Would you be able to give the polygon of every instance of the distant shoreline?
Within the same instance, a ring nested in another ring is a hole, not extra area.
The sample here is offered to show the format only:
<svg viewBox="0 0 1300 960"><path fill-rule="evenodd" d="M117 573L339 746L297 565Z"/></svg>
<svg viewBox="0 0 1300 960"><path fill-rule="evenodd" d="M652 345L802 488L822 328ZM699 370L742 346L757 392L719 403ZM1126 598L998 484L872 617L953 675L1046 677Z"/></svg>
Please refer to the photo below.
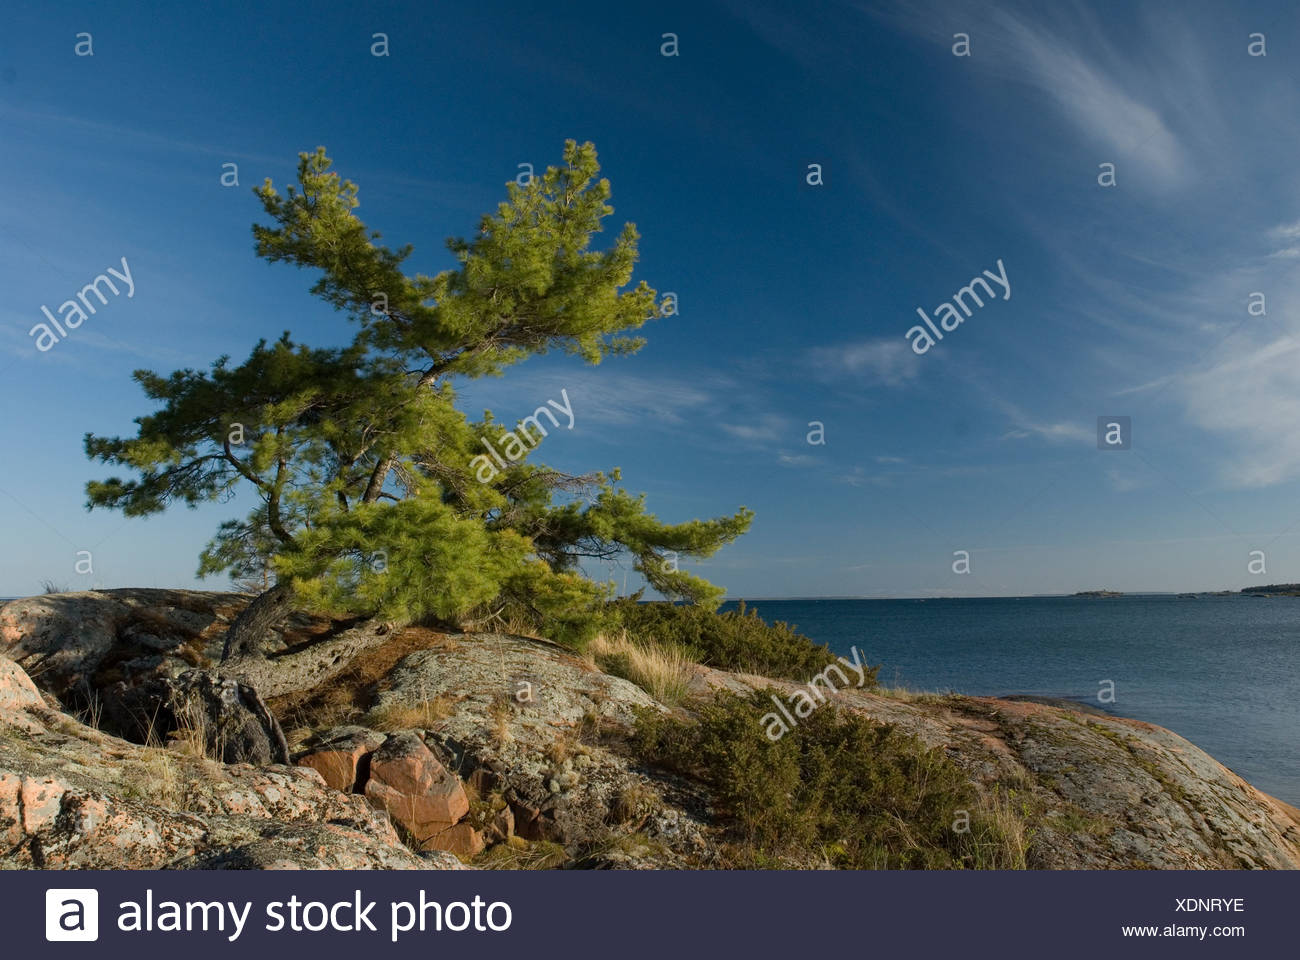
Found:
<svg viewBox="0 0 1300 960"><path fill-rule="evenodd" d="M1248 599L1254 598L1300 597L1300 585L1280 584L1229 590L1171 591L1082 591L1071 593L938 596L869 596L865 595L809 596L753 596L724 598L724 603L847 601L910 601L923 602L961 600L1028 600L1051 599L1179 598L1228 597Z"/></svg>

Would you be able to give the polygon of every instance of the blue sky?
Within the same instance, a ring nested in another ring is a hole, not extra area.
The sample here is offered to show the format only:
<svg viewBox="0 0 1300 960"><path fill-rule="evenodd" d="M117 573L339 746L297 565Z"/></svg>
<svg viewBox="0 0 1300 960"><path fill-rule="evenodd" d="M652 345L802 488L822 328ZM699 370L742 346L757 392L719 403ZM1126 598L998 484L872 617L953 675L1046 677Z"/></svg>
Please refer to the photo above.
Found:
<svg viewBox="0 0 1300 960"><path fill-rule="evenodd" d="M83 433L122 434L148 409L129 372L203 366L287 329L306 342L337 345L351 334L346 320L307 294L313 276L253 256L254 184L290 181L298 152L326 144L340 172L360 184L360 216L392 244L414 243L414 270L450 267L442 239L470 233L523 163L557 162L565 138L594 141L614 190L612 228L631 219L643 234L640 278L679 297L680 315L650 324L642 353L588 369L563 356L531 360L502 379L460 385L469 410L515 420L566 389L576 421L544 442L542 460L576 471L617 466L665 521L756 509L752 533L695 569L739 596L912 596L1228 588L1300 578L1300 139L1294 4L736 3L438 5L272 4L254 14L190 5L12 4L0 40L0 265L0 451L0 596L36 592L44 578L74 587L192 585L200 547L242 501L136 520L84 508L84 482L107 473L82 455ZM136 285L43 353L29 329L124 256ZM1011 297L987 302L923 356L912 351L906 331L1001 259ZM1099 415L1133 417L1133 450L1097 450ZM239 188L221 186L223 163L238 163ZM825 424L825 445L806 443L810 420ZM953 56L954 33L969 34L971 57ZM93 57L74 55L79 32L92 34ZM370 55L376 32L388 34L390 57ZM1247 55L1253 32L1265 33L1266 57ZM78 550L92 551L94 574L76 573ZM1098 184L1101 163L1115 164L1115 187ZM970 552L970 574L953 573L957 550ZM824 185L807 185L808 163L822 164ZM1249 572L1252 550L1264 550L1265 574ZM1264 293L1264 316L1247 312L1254 292ZM670 31L681 55L660 55Z"/></svg>

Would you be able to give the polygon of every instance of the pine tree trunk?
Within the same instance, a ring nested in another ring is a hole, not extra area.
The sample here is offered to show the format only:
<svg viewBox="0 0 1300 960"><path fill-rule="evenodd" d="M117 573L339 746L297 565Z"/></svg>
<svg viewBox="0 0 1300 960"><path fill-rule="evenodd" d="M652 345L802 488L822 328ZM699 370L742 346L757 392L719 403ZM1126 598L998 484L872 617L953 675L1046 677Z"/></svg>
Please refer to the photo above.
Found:
<svg viewBox="0 0 1300 960"><path fill-rule="evenodd" d="M258 596L244 609L230 626L226 634L221 663L225 663L262 653L271 630L286 617L291 610L291 591L287 585L277 584Z"/></svg>

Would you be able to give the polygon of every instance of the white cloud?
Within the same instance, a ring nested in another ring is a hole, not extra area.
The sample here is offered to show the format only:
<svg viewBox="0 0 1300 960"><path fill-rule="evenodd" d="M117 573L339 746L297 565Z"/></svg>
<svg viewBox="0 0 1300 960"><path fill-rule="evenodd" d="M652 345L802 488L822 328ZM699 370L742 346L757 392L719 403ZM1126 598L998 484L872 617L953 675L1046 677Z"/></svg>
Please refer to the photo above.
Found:
<svg viewBox="0 0 1300 960"><path fill-rule="evenodd" d="M750 423L731 423L719 422L719 427L734 438L748 442L762 444L778 441L789 433L786 419L776 414L765 414Z"/></svg>
<svg viewBox="0 0 1300 960"><path fill-rule="evenodd" d="M821 369L854 376L870 385L901 386L916 376L919 369L919 357L913 352L904 337L872 339L837 347L823 347L810 350L809 359Z"/></svg>
<svg viewBox="0 0 1300 960"><path fill-rule="evenodd" d="M1179 307L1185 315L1181 324L1164 329L1169 344L1159 362L1169 372L1113 394L1134 395L1150 403L1163 396L1196 432L1189 436L1173 433L1182 426L1151 420L1159 414L1153 409L1144 419L1190 449L1203 450L1216 483L1232 488L1261 488L1300 478L1300 329L1300 277L1290 263L1279 264L1277 253L1263 253L1270 244L1300 238L1300 221L1258 230L1251 252L1236 254L1224 268L1186 289L1171 291L1154 300ZM1247 314L1248 291L1267 291L1267 314ZM1147 353L1146 371L1151 369L1152 355ZM1235 312L1225 316L1227 306Z"/></svg>
<svg viewBox="0 0 1300 960"><path fill-rule="evenodd" d="M1203 429L1225 436L1231 451L1220 463L1221 480L1233 487L1262 487L1280 483L1300 475L1300 385L1300 341L1287 334L1264 343L1245 339L1226 350L1227 358L1204 371L1187 376L1180 382L1178 393L1191 421Z"/></svg>
<svg viewBox="0 0 1300 960"><path fill-rule="evenodd" d="M1013 425L1012 429L1003 434L1002 439L1026 439L1035 437L1055 443L1095 441L1095 424L1093 429L1080 423L1068 421L1044 422L1031 417L1013 402L1003 399L986 386L982 386L982 390L992 404L1003 412Z"/></svg>
<svg viewBox="0 0 1300 960"><path fill-rule="evenodd" d="M690 418L706 416L716 409L719 394L735 385L723 378L686 380L648 377L624 373L611 363L594 369L582 368L563 373L535 373L522 369L511 372L506 380L473 380L458 386L461 406L475 416L484 407L490 407L499 419L508 420L526 415L549 398L559 398L561 389L567 390L577 421L617 426L660 423L679 424Z"/></svg>
<svg viewBox="0 0 1300 960"><path fill-rule="evenodd" d="M1094 162L1115 162L1125 178L1137 173L1152 186L1176 186L1189 182L1194 171L1189 140L1199 149L1215 149L1220 119L1217 105L1207 102L1217 91L1200 64L1206 57L1196 44L1198 35L1172 16L1149 15L1142 57L1115 54L1113 24L1102 21L1080 5L976 1L963 8L961 19L969 24L974 54L962 66L998 79L1029 85L1052 99L1060 115L1087 139L1110 154L1099 154ZM956 29L951 0L859 0L860 10L899 29L927 40L949 52Z"/></svg>
<svg viewBox="0 0 1300 960"><path fill-rule="evenodd" d="M789 454L781 453L778 458L778 463L784 466L797 467L810 466L814 466L818 464L818 459L806 454Z"/></svg>
<svg viewBox="0 0 1300 960"><path fill-rule="evenodd" d="M1095 62L1091 62L1074 48L1045 30L1003 12L1000 19L1010 38L1023 55L1028 79L1054 98L1063 114L1088 137L1107 145L1115 156L1099 158L1116 162L1130 157L1141 166L1148 167L1165 182L1182 182L1190 172L1190 161L1184 148L1156 109L1138 99L1141 90L1130 82L1127 88Z"/></svg>
<svg viewBox="0 0 1300 960"><path fill-rule="evenodd" d="M1125 468L1113 467L1106 469L1106 477L1112 489L1118 492L1129 492L1151 487L1154 481L1149 470L1140 469L1144 466L1140 460L1124 461L1130 465Z"/></svg>
<svg viewBox="0 0 1300 960"><path fill-rule="evenodd" d="M1027 435L1033 435L1052 442L1075 442L1092 440L1096 438L1093 432L1076 423L1062 422L1055 423L1026 423L1023 428Z"/></svg>

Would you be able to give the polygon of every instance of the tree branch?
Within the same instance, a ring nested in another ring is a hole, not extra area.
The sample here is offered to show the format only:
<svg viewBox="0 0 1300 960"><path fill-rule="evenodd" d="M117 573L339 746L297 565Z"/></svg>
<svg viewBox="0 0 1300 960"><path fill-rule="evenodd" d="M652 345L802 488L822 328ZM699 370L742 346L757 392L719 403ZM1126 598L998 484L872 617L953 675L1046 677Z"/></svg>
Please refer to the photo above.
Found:
<svg viewBox="0 0 1300 960"><path fill-rule="evenodd" d="M371 475L362 499L362 503L371 503L378 499L382 491L383 484L396 458L395 455L389 454L379 459Z"/></svg>
<svg viewBox="0 0 1300 960"><path fill-rule="evenodd" d="M250 470L244 462L234 455L227 437L223 442L224 457L232 464L241 475L262 490L269 493L271 487Z"/></svg>

